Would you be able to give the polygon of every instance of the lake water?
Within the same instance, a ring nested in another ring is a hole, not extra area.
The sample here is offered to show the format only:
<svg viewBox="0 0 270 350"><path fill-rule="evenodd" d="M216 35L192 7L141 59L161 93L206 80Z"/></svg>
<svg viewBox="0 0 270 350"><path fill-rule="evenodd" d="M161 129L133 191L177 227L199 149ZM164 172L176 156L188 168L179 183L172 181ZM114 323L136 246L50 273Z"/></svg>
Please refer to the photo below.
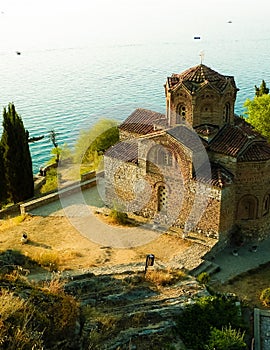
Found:
<svg viewBox="0 0 270 350"><path fill-rule="evenodd" d="M259 85L264 78L269 86L270 60L270 41L268 36L248 38L248 33L238 35L236 29L232 27L220 36L195 40L191 37L174 42L166 42L130 45L94 45L81 47L54 49L30 49L23 51L18 55L12 50L0 51L0 103L1 107L13 102L31 136L46 135L43 140L30 145L34 172L51 157L50 152L52 148L48 135L50 130L56 130L60 144L67 143L72 148L81 129L88 128L101 117L112 118L122 121L137 107L142 107L165 113L164 82L173 73L178 73L200 63L199 52L205 51L204 64L224 75L233 75L239 90L236 105L236 113L243 114L243 101L254 96L254 84Z"/></svg>

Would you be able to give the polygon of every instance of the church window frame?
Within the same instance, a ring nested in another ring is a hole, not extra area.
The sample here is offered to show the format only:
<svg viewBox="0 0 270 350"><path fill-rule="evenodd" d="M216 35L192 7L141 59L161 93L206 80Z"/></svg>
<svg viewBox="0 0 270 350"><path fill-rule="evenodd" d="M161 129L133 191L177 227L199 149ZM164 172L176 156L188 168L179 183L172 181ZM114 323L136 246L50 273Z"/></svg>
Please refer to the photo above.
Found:
<svg viewBox="0 0 270 350"><path fill-rule="evenodd" d="M157 211L160 212L164 212L166 213L168 209L168 188L164 185L166 184L160 184L157 188Z"/></svg>
<svg viewBox="0 0 270 350"><path fill-rule="evenodd" d="M176 125L178 125L182 123L182 121L186 119L187 108L185 104L184 103L180 103L182 104L179 104L177 108L176 121Z"/></svg>
<svg viewBox="0 0 270 350"><path fill-rule="evenodd" d="M231 107L230 102L226 102L224 106L223 113L223 118L224 122L228 122L230 118L230 113Z"/></svg>
<svg viewBox="0 0 270 350"><path fill-rule="evenodd" d="M147 162L146 171L150 173L151 165L152 164L158 166L166 166L170 167L174 165L173 158L173 153L168 149L161 145L154 145L149 151L146 158Z"/></svg>

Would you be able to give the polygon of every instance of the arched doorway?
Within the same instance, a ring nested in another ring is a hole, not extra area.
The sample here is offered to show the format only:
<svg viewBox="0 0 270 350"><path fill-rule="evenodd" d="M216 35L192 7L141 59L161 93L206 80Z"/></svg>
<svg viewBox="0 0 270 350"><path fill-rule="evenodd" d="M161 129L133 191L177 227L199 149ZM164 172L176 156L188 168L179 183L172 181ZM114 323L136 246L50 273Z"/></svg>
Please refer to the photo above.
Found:
<svg viewBox="0 0 270 350"><path fill-rule="evenodd" d="M237 219L244 220L249 220L256 219L257 217L257 213L258 201L256 197L252 195L246 195L241 198L238 203Z"/></svg>

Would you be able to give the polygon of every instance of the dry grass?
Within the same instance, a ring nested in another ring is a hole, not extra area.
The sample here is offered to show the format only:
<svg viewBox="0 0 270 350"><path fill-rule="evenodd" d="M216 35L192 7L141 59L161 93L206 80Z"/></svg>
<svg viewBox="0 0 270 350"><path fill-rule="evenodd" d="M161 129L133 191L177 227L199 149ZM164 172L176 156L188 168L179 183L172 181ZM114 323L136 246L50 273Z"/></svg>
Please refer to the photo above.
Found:
<svg viewBox="0 0 270 350"><path fill-rule="evenodd" d="M0 300L1 320L3 321L15 314L19 311L23 310L25 306L25 301L16 296L12 293L4 289L1 289L0 294Z"/></svg>
<svg viewBox="0 0 270 350"><path fill-rule="evenodd" d="M241 299L251 307L255 307L264 309L266 308L260 299L261 292L265 289L270 287L270 262L265 265L257 269L243 274L226 283L222 284L218 283L210 282L212 287L217 290L223 293L233 293L238 295L240 299Z"/></svg>
<svg viewBox="0 0 270 350"><path fill-rule="evenodd" d="M43 286L42 289L50 292L51 293L56 294L60 294L64 292L64 289L65 281L61 280L56 274L51 280L43 282Z"/></svg>
<svg viewBox="0 0 270 350"><path fill-rule="evenodd" d="M30 217L27 215L21 215L11 218L9 218L4 220L0 220L0 232L5 230L8 229L12 228L20 224L26 220L26 219Z"/></svg>
<svg viewBox="0 0 270 350"><path fill-rule="evenodd" d="M47 268L52 272L54 271L58 271L60 262L60 258L58 252L56 251L41 251L40 253L32 254L34 255L30 256L32 260L36 261L40 266Z"/></svg>
<svg viewBox="0 0 270 350"><path fill-rule="evenodd" d="M163 269L159 269L155 270L148 271L150 270L148 270L145 277L149 281L157 285L162 286L171 285L179 281L183 280L187 278L187 276L185 272L181 270Z"/></svg>

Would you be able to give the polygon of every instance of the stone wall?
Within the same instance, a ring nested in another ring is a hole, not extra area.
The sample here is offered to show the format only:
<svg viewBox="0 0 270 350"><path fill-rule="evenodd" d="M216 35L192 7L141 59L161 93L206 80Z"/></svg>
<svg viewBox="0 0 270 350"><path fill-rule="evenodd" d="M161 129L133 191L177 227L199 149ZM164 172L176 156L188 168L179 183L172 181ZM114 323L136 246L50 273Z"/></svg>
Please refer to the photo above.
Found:
<svg viewBox="0 0 270 350"><path fill-rule="evenodd" d="M56 192L48 194L44 196L30 200L19 205L20 209L21 215L23 215L29 212L34 209L45 205L55 201L59 199L60 196L67 196L75 192L89 188L96 185L96 178L91 179L84 182L78 182L71 185Z"/></svg>
<svg viewBox="0 0 270 350"><path fill-rule="evenodd" d="M166 91L166 97L167 115L170 121L170 125L173 126L180 124L176 121L179 117L185 119L189 125L196 126L206 124L218 125L221 127L227 122L233 123L234 117L234 107L236 96L236 90L232 85L228 85L221 95L217 90L208 85L198 91L195 95L191 95L182 84L177 90L172 92ZM184 105L184 110L180 109Z"/></svg>
<svg viewBox="0 0 270 350"><path fill-rule="evenodd" d="M197 230L207 235L218 237L220 222L220 207L221 193L220 189L199 183L192 179L192 152L168 135L164 135L148 140L138 140L139 157L137 164L129 162L121 161L115 158L104 157L105 180L106 196L106 204L112 207L117 205L119 209L128 212L134 212L145 217L153 219L161 224L172 225L178 227ZM155 157L155 148L160 146L172 150L172 161L170 165L158 164L158 160ZM160 203L159 192L162 187L165 195L164 203Z"/></svg>
<svg viewBox="0 0 270 350"><path fill-rule="evenodd" d="M270 227L270 213L269 209L270 183L270 161L265 162L242 162L237 164L237 171L235 179L235 222L241 229L247 239L262 239L269 235Z"/></svg>

